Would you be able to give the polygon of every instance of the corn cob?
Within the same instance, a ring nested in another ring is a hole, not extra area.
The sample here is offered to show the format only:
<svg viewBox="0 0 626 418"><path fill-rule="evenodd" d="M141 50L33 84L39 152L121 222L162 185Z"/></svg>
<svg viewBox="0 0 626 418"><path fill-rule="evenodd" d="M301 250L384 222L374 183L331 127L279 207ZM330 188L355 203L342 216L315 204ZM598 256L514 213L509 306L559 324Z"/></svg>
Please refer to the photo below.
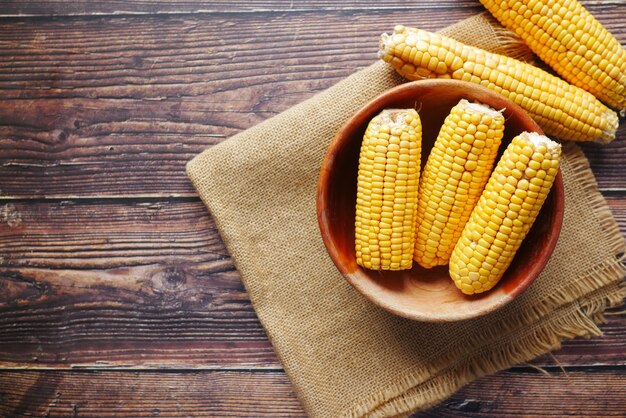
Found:
<svg viewBox="0 0 626 418"><path fill-rule="evenodd" d="M515 254L535 220L548 194L558 170L562 146L540 134L524 132L513 139L496 166L451 255L449 267L450 275L459 289L466 294L480 293L491 289L500 279L512 261Z"/></svg>
<svg viewBox="0 0 626 418"><path fill-rule="evenodd" d="M388 62L403 76L412 80L427 78L451 78L481 84L505 96L525 109L548 135L567 140L609 142L615 139L615 134L618 124L617 114L605 106L591 94L560 79L538 68L505 56L492 53L466 45L438 34L397 25L392 36L386 34L382 35L379 55L384 61Z"/></svg>
<svg viewBox="0 0 626 418"><path fill-rule="evenodd" d="M355 243L357 264L369 269L378 270L403 270L412 268L412 261L421 154L421 123L418 113L413 109L389 109L383 111L371 120L364 135L359 158L355 228Z"/></svg>
<svg viewBox="0 0 626 418"><path fill-rule="evenodd" d="M615 37L609 32L576 0L481 0L482 4L499 20L502 25L510 29L523 39L530 48L534 52L567 81L591 93L612 107L624 113L626 109L626 51Z"/></svg>
<svg viewBox="0 0 626 418"><path fill-rule="evenodd" d="M417 215L417 227L414 260L426 268L448 264L450 255L490 175L504 131L504 118L501 113L485 105L469 102L463 98L451 111L440 130L432 150L425 165L420 179Z"/></svg>

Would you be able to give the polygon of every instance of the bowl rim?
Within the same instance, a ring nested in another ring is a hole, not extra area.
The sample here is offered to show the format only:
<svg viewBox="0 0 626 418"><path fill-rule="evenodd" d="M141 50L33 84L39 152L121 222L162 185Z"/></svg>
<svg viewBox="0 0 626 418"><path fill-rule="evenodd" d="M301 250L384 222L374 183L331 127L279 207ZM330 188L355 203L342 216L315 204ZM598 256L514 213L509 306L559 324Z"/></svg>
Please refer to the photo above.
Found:
<svg viewBox="0 0 626 418"><path fill-rule="evenodd" d="M383 92L363 105L350 117L344 122L333 138L328 147L322 163L317 185L316 206L318 224L323 242L333 263L349 283L362 295L368 300L380 307L395 314L409 319L427 322L450 322L474 318L499 309L527 289L543 270L551 257L558 241L562 227L564 211L564 189L562 171L560 167L550 192L556 194L555 199L562 204L555 205L555 226L549 229L549 233L545 242L545 250L539 254L537 259L523 279L514 286L511 292L495 300L492 304L486 305L481 309L474 310L469 313L456 313L436 315L428 315L417 312L407 312L390 305L374 297L368 292L364 290L361 284L346 267L343 263L339 262L341 258L339 251L332 239L331 224L329 214L326 210L331 188L327 187L332 170L335 164L334 152L341 140L343 131L355 121L360 119L367 115L372 113L371 109L376 108L378 112L385 108L385 103L393 98L398 92L423 87L464 87L471 86L471 88L495 99L506 102L507 108L527 121L534 131L540 134L545 134L539 126L524 109L509 99L486 87L478 84L458 80L442 79L426 79L415 81L406 82Z"/></svg>

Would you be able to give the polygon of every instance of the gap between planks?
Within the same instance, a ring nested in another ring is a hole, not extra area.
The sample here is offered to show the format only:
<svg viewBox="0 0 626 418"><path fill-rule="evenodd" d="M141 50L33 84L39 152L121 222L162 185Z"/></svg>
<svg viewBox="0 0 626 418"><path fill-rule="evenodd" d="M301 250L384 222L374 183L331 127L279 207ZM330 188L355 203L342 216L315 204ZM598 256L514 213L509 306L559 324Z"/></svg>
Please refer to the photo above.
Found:
<svg viewBox="0 0 626 418"><path fill-rule="evenodd" d="M248 366L224 366L208 365L186 366L161 364L149 365L132 365L127 366L118 364L107 366L106 361L89 364L71 365L67 367L35 366L22 366L0 367L0 373L7 372L91 372L96 371L119 372L181 373L202 371L207 372L248 372L255 373L272 372L285 372L280 365ZM515 373L530 373L545 374L575 372L626 371L626 364L604 365L595 365L591 364L581 365L553 365L531 366L523 364L518 364L502 370Z"/></svg>

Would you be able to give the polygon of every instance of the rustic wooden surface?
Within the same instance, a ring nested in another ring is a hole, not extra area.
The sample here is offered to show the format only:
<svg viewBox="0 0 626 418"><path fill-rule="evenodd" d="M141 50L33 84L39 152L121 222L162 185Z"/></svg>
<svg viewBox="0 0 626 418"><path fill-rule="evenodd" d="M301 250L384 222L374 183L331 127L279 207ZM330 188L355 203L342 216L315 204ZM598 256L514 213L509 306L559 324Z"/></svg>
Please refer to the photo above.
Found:
<svg viewBox="0 0 626 418"><path fill-rule="evenodd" d="M315 94L376 59L377 36L401 21L433 30L483 10L477 0L401 2L351 1L118 1L4 1L0 6L0 364L0 416L302 416L302 410L254 312L239 277L211 219L184 174L184 164L197 153ZM568 341L560 351L472 383L445 402L416 416L466 416L545 415L624 416L626 409L626 314L616 312L603 327L605 337ZM616 141L608 146L588 145L584 147L600 186L621 227L626 232L626 128L621 127ZM582 1L625 44L626 40L626 1Z"/></svg>

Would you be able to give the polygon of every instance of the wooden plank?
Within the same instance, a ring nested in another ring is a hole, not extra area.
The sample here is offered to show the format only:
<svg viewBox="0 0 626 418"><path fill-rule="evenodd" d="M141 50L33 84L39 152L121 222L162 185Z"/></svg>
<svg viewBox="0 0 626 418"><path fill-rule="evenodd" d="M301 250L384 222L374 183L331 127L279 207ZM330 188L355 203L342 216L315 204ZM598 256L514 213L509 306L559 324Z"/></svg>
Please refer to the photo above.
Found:
<svg viewBox="0 0 626 418"><path fill-rule="evenodd" d="M128 1L111 0L101 1L95 3L84 0L75 1L57 0L6 1L0 10L0 16L13 16L17 15L38 16L61 15L142 14L171 13L231 13L260 12L300 12L313 10L318 11L400 10L412 12L418 12L423 10L444 9L475 6L475 2L470 0L448 1L426 0L415 2L409 2L398 0L387 1L383 3L371 0L363 1L345 1L339 2L328 0L267 0L235 1L184 0L170 1L148 0L140 1L136 0ZM581 0L588 8L611 7L622 4L620 0L604 0L600 2L589 0Z"/></svg>
<svg viewBox="0 0 626 418"><path fill-rule="evenodd" d="M1 219L6 220L0 227L0 253L2 257L2 267L11 268L74 269L76 270L130 268L169 264L169 260L184 260L201 266L207 274L234 271L233 266L218 234L216 226L203 204L197 199L179 201L152 200L140 201L118 200L38 201L16 201L0 206Z"/></svg>
<svg viewBox="0 0 626 418"><path fill-rule="evenodd" d="M598 182L600 189L604 191L626 191L626 166L623 164L626 159L626 124L622 121L617 133L618 139L608 144L599 144L595 143L581 144L581 146L589 160L591 168Z"/></svg>
<svg viewBox="0 0 626 418"><path fill-rule="evenodd" d="M42 365L59 364L64 366L96 364L103 368L110 364L184 364L188 360L193 364L217 367L222 364L276 364L275 356L252 308L240 280L212 221L201 202L125 202L108 204L101 201L59 202L26 202L5 204L1 211L9 221L0 227L0 253L2 257L0 272L0 357L2 365Z"/></svg>
<svg viewBox="0 0 626 418"><path fill-rule="evenodd" d="M626 410L626 397L619 395L626 393L626 372L622 369L614 371L569 371L565 374L554 371L548 376L535 372L504 372L482 378L470 384L447 400L432 409L416 414L412 418L438 418L463 416L482 417L508 417L515 416L532 417L583 416L588 418L597 417L623 417Z"/></svg>
<svg viewBox="0 0 626 418"><path fill-rule="evenodd" d="M127 1L109 0L92 3L82 0L76 1L49 0L45 1L9 1L5 3L0 11L0 16L27 15L33 16L66 15L133 14L181 13L215 13L278 12L327 11L398 10L418 11L432 9L449 9L455 7L475 7L475 2L468 0L455 1L451 0L440 1L430 0L410 3L397 0L387 1L383 4L371 0L365 1L345 1L339 2L327 0L292 0L212 1L205 0L167 1L152 0L138 1Z"/></svg>
<svg viewBox="0 0 626 418"><path fill-rule="evenodd" d="M252 373L248 372L151 372L123 372L0 372L0 416L11 417L23 416L70 417L157 417L299 417L304 415L300 405L292 391L287 377L281 372Z"/></svg>
<svg viewBox="0 0 626 418"><path fill-rule="evenodd" d="M76 372L44 371L36 372L0 372L0 414L4 416L86 416L109 417L119 416L148 417L160 416L177 417L192 416L249 417L299 417L305 415L286 377L282 372L261 372L211 371L189 372ZM626 391L626 374L622 369L592 372L568 371L567 375L556 372L549 376L529 371L507 371L475 381L435 407L415 414L413 418L466 416L487 417L517 416L536 417L572 415L590 417L622 416L626 406L626 397L617 395Z"/></svg>
<svg viewBox="0 0 626 418"><path fill-rule="evenodd" d="M319 81L329 78L340 79L356 68L366 65L376 59L380 33L391 30L398 21L434 30L481 11L479 7L451 9L444 14L437 10L425 11L408 20L404 11L343 13L312 12L292 14L224 14L201 16L141 16L40 19L0 19L0 53L5 57L0 74L0 94L3 99L62 98L137 99L141 98L190 97L255 87L279 81L302 81L313 78ZM210 96L215 101L223 98ZM239 97L244 103L248 97ZM280 90L281 86L268 86Z"/></svg>
<svg viewBox="0 0 626 418"><path fill-rule="evenodd" d="M169 201L81 200L75 201L28 201L8 203L0 206L0 290L0 367L152 368L157 367L223 368L260 367L275 369L280 367L264 331L255 314L241 281L210 217L201 202L196 200ZM566 365L589 364L626 365L626 315L609 317L605 337L573 341L557 354L558 361ZM607 199L622 229L626 232L626 198L613 196ZM552 357L543 357L536 364L555 365Z"/></svg>
<svg viewBox="0 0 626 418"><path fill-rule="evenodd" d="M0 198L135 196L192 196L196 195L184 172L184 164L199 152L304 100L375 60L379 34L401 21L433 30L477 12L477 6L442 11L424 10L407 20L405 11L271 14L227 14L194 16L106 17L47 19L0 19L0 141ZM621 162L626 155L626 126L622 126L617 136L622 139L608 146L586 147L603 189L626 190L626 168ZM626 44L626 27L615 16L626 15L626 3L602 9L600 15Z"/></svg>

